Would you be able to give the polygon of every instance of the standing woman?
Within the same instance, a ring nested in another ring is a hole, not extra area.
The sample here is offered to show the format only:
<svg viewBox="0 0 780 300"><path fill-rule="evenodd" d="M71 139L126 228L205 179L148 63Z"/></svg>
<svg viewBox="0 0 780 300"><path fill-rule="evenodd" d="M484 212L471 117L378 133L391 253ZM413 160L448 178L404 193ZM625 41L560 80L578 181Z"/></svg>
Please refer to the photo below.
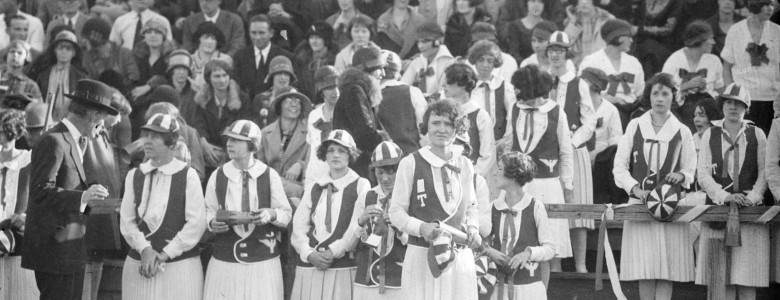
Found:
<svg viewBox="0 0 780 300"><path fill-rule="evenodd" d="M551 5L554 0L528 0L518 5L526 5L527 14L522 18L514 20L507 25L507 30L504 35L505 41L504 41L508 48L508 54L512 55L517 61L522 61L532 55L534 51L532 44L533 31L536 26L542 22L551 20L545 20L545 12ZM558 29L556 25L556 29L550 30L548 34ZM551 25L555 25L555 23L550 22Z"/></svg>
<svg viewBox="0 0 780 300"><path fill-rule="evenodd" d="M456 299L475 300L478 296L473 249L478 248L482 242L479 233L479 215L473 181L474 171L470 160L461 154L462 148L453 146L456 136L465 134L468 128L467 118L458 105L450 100L442 100L433 103L426 109L420 131L428 137L431 144L402 159L398 167L389 213L391 223L404 233L410 236L404 260L401 283L407 300L437 300ZM454 227L468 240L455 244L451 234L442 230L443 225ZM458 250L440 250L446 245ZM436 255L434 259L428 255Z"/></svg>
<svg viewBox="0 0 780 300"><path fill-rule="evenodd" d="M335 58L339 50L333 40L333 29L327 22L321 21L315 21L311 26L307 32L305 38L294 50L294 68L297 72L297 76L299 80L298 86L303 93L314 100L314 104L320 104L316 98L315 78L315 73L321 68L325 66L331 66L335 64Z"/></svg>
<svg viewBox="0 0 780 300"><path fill-rule="evenodd" d="M1 176L3 193L0 200L0 235L13 233L15 240L15 249L5 249L9 253L0 252L0 284L3 288L0 292L0 299L36 299L40 296L33 271L21 268L21 261L22 237L24 230L28 197L28 188L31 154L30 150L17 150L14 145L17 140L26 134L24 113L13 109L8 109L0 112L0 127L2 131L0 135L0 165L2 169ZM6 236L2 236L3 247L7 241Z"/></svg>
<svg viewBox="0 0 780 300"><path fill-rule="evenodd" d="M213 251L206 276L204 299L259 299L280 300L284 297L282 269L279 256L282 249L279 244L282 232L291 219L292 211L283 190L282 181L278 173L262 162L253 158L260 146L261 132L257 125L247 120L237 120L223 133L227 138L227 147L230 160L213 173L210 178L206 190L206 197L208 228L216 234L213 244ZM251 214L251 222L243 225L229 224L219 216L224 212Z"/></svg>
<svg viewBox="0 0 780 300"><path fill-rule="evenodd" d="M362 15L358 15L349 22L348 31L351 42L347 45L345 45L337 55L334 66L340 73L345 71L348 67L352 65L352 60L353 56L358 49L365 47L369 47L380 48L371 41L375 35L374 26L374 21L369 17ZM353 1L351 0L341 0L344 1Z"/></svg>
<svg viewBox="0 0 780 300"><path fill-rule="evenodd" d="M613 172L617 186L623 189L630 195L629 204L644 204L655 185L645 184L645 178L662 178L661 182L686 187L692 183L696 169L696 155L691 131L671 113L671 106L678 91L671 75L659 73L648 81L644 93L652 106L651 110L630 122L618 145ZM656 300L672 299L672 282L688 282L694 279L693 239L689 231L689 224L667 222L651 221L625 221L622 242L622 252L620 266L620 276L623 281L639 281L639 293L642 300L658 299Z"/></svg>
<svg viewBox="0 0 780 300"><path fill-rule="evenodd" d="M718 12L706 20L713 30L715 43L712 53L718 55L722 52L727 34L731 27L731 26L744 19L744 17L736 13L736 0L718 0Z"/></svg>
<svg viewBox="0 0 780 300"><path fill-rule="evenodd" d="M766 136L763 131L744 120L745 113L751 106L750 96L746 89L732 82L718 98L725 118L703 134L697 173L698 183L707 194L706 201L708 205L729 205L732 201L741 207L748 206L762 205L767 186L765 171ZM756 287L769 287L769 248L770 244L769 225L745 223L740 226L742 246L730 248L730 260L726 291L726 299L734 299L738 293L740 299L756 299ZM716 223L704 223L701 229L697 265L696 284L708 284L707 276L710 264L705 254L710 252L707 239L724 239L726 228Z"/></svg>
<svg viewBox="0 0 780 300"><path fill-rule="evenodd" d="M556 31L551 36L547 49L547 54L552 66L550 72L553 76L555 83L551 92L550 96L566 114L567 120L566 126L570 129L572 146L574 150L573 165L574 176L573 187L574 196L571 200L575 203L582 204L593 204L593 181L589 151L595 147L595 140L592 139L597 123L595 111L590 95L590 88L587 82L577 76L575 70L567 69L567 60L573 55L570 51L571 44L568 35L561 31ZM572 234L572 244L574 248L575 268L578 273L587 273L585 260L587 237L587 229L594 229L594 220L574 219L569 221Z"/></svg>
<svg viewBox="0 0 780 300"><path fill-rule="evenodd" d="M322 102L311 111L308 116L306 141L310 148L308 162L304 177L304 187L307 187L314 182L313 178L318 178L326 175L328 171L328 166L326 162L317 159L317 150L322 142L326 140L332 129L332 123L335 106L339 98L340 92L338 88L338 82L339 74L335 67L330 66L326 66L319 69L314 75L315 83L315 102Z"/></svg>
<svg viewBox="0 0 780 300"><path fill-rule="evenodd" d="M353 232L348 230L351 222L355 203L362 199L371 188L368 180L360 176L348 167L357 157L359 151L351 135L346 130L334 130L318 148L317 155L319 159L328 163L329 171L325 176L314 178L315 183L307 187L293 218L293 230L291 243L300 256L295 273L295 278L291 300L319 299L326 300L352 300L352 285L355 279L356 265L352 252L356 239Z"/></svg>
<svg viewBox="0 0 780 300"><path fill-rule="evenodd" d="M573 195L573 148L565 109L546 97L553 87L553 78L533 64L519 69L513 76L512 80L518 100L512 108L503 143L506 151L517 151L531 156L538 167L534 179L524 186L526 191L544 204L559 203L571 203ZM549 281L549 270L560 271L560 259L573 256L570 238L568 220L551 220L556 252L549 265L544 263L539 266L546 286Z"/></svg>
<svg viewBox="0 0 780 300"><path fill-rule="evenodd" d="M122 274L122 299L202 299L203 285L203 271L199 256L197 245L206 228L206 220L205 204L200 180L196 171L174 157L174 149L179 137L179 125L177 120L170 115L156 114L143 127L145 162L128 173L125 183L125 191L122 202L120 216L120 230L131 249L125 262Z"/></svg>

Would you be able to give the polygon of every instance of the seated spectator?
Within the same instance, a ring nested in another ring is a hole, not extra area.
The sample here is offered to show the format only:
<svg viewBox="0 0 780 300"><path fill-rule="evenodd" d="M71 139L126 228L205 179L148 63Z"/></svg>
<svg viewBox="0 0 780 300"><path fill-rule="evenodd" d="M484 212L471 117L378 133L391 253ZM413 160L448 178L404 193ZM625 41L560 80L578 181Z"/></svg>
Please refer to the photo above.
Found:
<svg viewBox="0 0 780 300"><path fill-rule="evenodd" d="M164 76L155 76L149 80L148 85L153 89L160 85L169 85L173 87L179 95L180 100L178 106L179 114L187 123L191 123L194 115L197 110L197 106L194 102L194 97L196 93L192 85L192 59L188 52L182 49L171 51L167 58L166 72Z"/></svg>
<svg viewBox="0 0 780 300"><path fill-rule="evenodd" d="M0 99L7 94L28 94L37 101L43 101L43 99L38 84L24 74L24 69L27 58L30 53L30 48L26 41L17 40L10 43L5 52L5 63L0 68Z"/></svg>
<svg viewBox="0 0 780 300"><path fill-rule="evenodd" d="M414 86L419 88L427 98L431 96L431 99L437 98L441 87L444 82L444 70L455 61L447 46L442 44L444 35L440 27L435 23L429 21L418 28L417 37L418 37L417 44L421 54L410 62L400 81L405 84Z"/></svg>
<svg viewBox="0 0 780 300"><path fill-rule="evenodd" d="M520 68L530 65L537 65L542 70L549 73L552 66L546 52L551 34L557 30L554 24L548 21L542 21L533 28L532 33L531 44L534 52L535 53L520 62ZM567 64L567 68L574 70L576 68L569 58Z"/></svg>
<svg viewBox="0 0 780 300"><path fill-rule="evenodd" d="M82 40L81 33L84 25L90 17L79 9L83 2L76 0L44 0L47 2L55 2L60 12L56 14L54 19L47 23L45 39L44 43L48 46L48 43L55 34L52 32L55 27L60 26L66 26L74 31L79 39Z"/></svg>
<svg viewBox="0 0 780 300"><path fill-rule="evenodd" d="M278 119L262 129L262 139L260 149L257 154L258 159L277 171L281 176L285 193L288 198L301 198L303 191L303 172L308 162L309 146L306 142L307 128L306 122L308 114L311 110L311 103L307 96L287 88L284 92L277 96L273 103L273 111Z"/></svg>
<svg viewBox="0 0 780 300"><path fill-rule="evenodd" d="M199 25L198 29L193 35L192 39L196 41L197 48L192 54L193 63L192 68L194 75L194 81L197 88L204 86L205 82L203 75L206 64L213 60L221 60L232 66L233 64L233 59L225 53L218 51L226 43L225 36L221 30L213 22L204 22Z"/></svg>
<svg viewBox="0 0 780 300"><path fill-rule="evenodd" d="M571 51L574 55L574 59L575 65L579 65L583 58L605 47L606 43L601 37L601 28L606 21L615 17L607 11L601 8L595 6L593 0L578 0L575 8L574 6L566 10L567 15L564 30L572 41Z"/></svg>
<svg viewBox="0 0 780 300"><path fill-rule="evenodd" d="M511 23L524 18L531 14L539 14L542 19L550 21L558 27L556 28L562 28L564 19L566 18L565 8L562 1L554 0L521 0L517 1L506 1L499 11L496 24L500 37L507 37L511 35L510 24ZM541 12L531 12L531 8L538 9L542 4ZM536 2L537 4L529 4L529 2ZM532 29L535 26L525 26Z"/></svg>
<svg viewBox="0 0 780 300"><path fill-rule="evenodd" d="M9 42L13 40L7 31L8 24L10 19L6 19L6 15L10 18L13 15L18 15L23 17L29 22L28 31L24 40L30 43L31 47L37 51L44 51L44 42L45 36L43 24L40 19L36 17L19 10L19 8L26 1L22 0L5 0L16 6L11 5L13 8L0 15L0 18L7 22L0 22L0 48L4 48Z"/></svg>
<svg viewBox="0 0 780 300"><path fill-rule="evenodd" d="M295 48L302 39L304 32L290 17L283 16L275 8L269 11L269 20L271 21L271 25L274 29L275 34L272 38L273 43L289 51L294 51ZM271 8L279 7L280 3L273 3ZM274 0L278 2L282 0Z"/></svg>
<svg viewBox="0 0 780 300"><path fill-rule="evenodd" d="M142 31L144 36L144 40L136 45L133 50L133 54L140 73L140 78L139 82L141 85L133 89L132 96L136 98L147 93L152 88L149 82L153 76L164 76L167 68L165 59L175 47L174 42L165 39L166 34L164 26L159 22L155 20L150 20L144 26Z"/></svg>
<svg viewBox="0 0 780 300"><path fill-rule="evenodd" d="M148 8L153 4L153 0L128 0L132 10L122 15L115 20L111 29L109 40L126 49L132 50L135 44L139 42L143 39L142 31L142 25L152 19L157 20L162 23L168 33L166 37L169 40L173 40L170 24L168 20L159 14Z"/></svg>
<svg viewBox="0 0 780 300"><path fill-rule="evenodd" d="M333 30L329 24L323 21L315 21L306 34L305 39L296 48L294 54L294 69L299 81L297 85L300 91L310 97L315 97L315 104L317 104L314 78L316 71L325 66L331 66L335 64L335 57L339 50L333 41Z"/></svg>
<svg viewBox="0 0 780 300"><path fill-rule="evenodd" d="M219 6L224 1L220 0L200 0L199 3L201 12L187 17L183 22L181 26L182 30L183 45L184 49L193 52L198 48L199 43L198 38L194 34L200 29L200 25L206 22L214 24L222 33L224 37L218 48L219 51L232 57L239 50L245 47L246 43L246 38L243 20L236 14L229 11L221 10Z"/></svg>
<svg viewBox="0 0 780 300"><path fill-rule="evenodd" d="M454 0L419 0L418 13L424 16L426 20L436 23L440 28L442 30L444 30L447 22L454 12L455 10Z"/></svg>
<svg viewBox="0 0 780 300"><path fill-rule="evenodd" d="M475 22L471 27L471 40L472 46L479 41L486 40L493 42L501 47L501 45L497 35L496 28L492 24L483 22ZM500 67L493 70L493 76L500 76L506 79L510 79L514 73L518 68L518 62L510 55L502 50L501 57L502 63Z"/></svg>
<svg viewBox="0 0 780 300"><path fill-rule="evenodd" d="M468 50L472 43L470 35L470 28L477 22L493 23L493 18L479 6L483 0L455 0L455 13L449 19L446 24L444 44L449 48L452 55L458 57L463 57L467 55Z"/></svg>
<svg viewBox="0 0 780 300"><path fill-rule="evenodd" d="M253 112L258 118L252 119L255 123L264 128L274 121L278 115L279 111L273 111L271 102L281 94L286 92L297 80L290 60L284 56L277 56L271 61L268 75L264 81L273 83L269 90L257 95L252 101L252 106Z"/></svg>
<svg viewBox="0 0 780 300"><path fill-rule="evenodd" d="M735 12L736 2L735 0L718 0L718 12L705 21L710 24L713 31L715 43L712 50L712 54L719 56L723 49L725 42L726 36L732 25L744 19L745 18Z"/></svg>
<svg viewBox="0 0 780 300"><path fill-rule="evenodd" d="M355 6L354 0L343 0L338 2L339 10L340 11L328 17L325 21L331 25L334 29L334 41L341 50L354 41L354 37L352 37L352 30L354 18L361 17L365 19L360 22L363 24L373 24L373 19L357 10ZM368 28L373 28L366 25L364 25Z"/></svg>
<svg viewBox="0 0 780 300"><path fill-rule="evenodd" d="M535 51L532 39L534 30L538 24L544 21L550 21L554 24L551 20L545 18L545 12L551 8L553 2L558 1L540 0L528 0L526 3L528 7L528 14L523 17L512 21L507 24L506 34L503 36L508 49L509 54L513 56L516 60L521 61L532 55Z"/></svg>
<svg viewBox="0 0 780 300"><path fill-rule="evenodd" d="M5 20L7 25L6 30L10 38L10 42L18 41L22 41L26 43L29 49L27 57L25 62L32 62L41 54L41 50L37 50L33 49L27 41L29 34L29 28L30 22L24 17L20 15L8 15ZM2 54L3 58L7 52L8 47L7 47L0 51Z"/></svg>
<svg viewBox="0 0 780 300"><path fill-rule="evenodd" d="M35 2L38 2L37 9L33 11L27 11L31 14L34 14L41 20L42 24L48 28L48 24L54 21L60 15L65 13L61 7L58 2L60 0L41 0ZM80 11L85 12L89 11L88 5L86 0L69 0L74 1L79 4L76 6ZM104 0L97 0L92 4L96 5L101 4ZM56 34L52 34L52 36L56 36Z"/></svg>
<svg viewBox="0 0 780 300"><path fill-rule="evenodd" d="M268 65L274 57L281 55L291 58L292 54L288 51L272 43L271 39L274 35L274 30L268 17L264 15L255 15L249 21L250 37L253 45L248 46L236 53L235 57L235 78L242 90L249 94L250 97L254 97L258 94L265 91L270 87L270 83L264 83L268 73Z"/></svg>
<svg viewBox="0 0 780 300"><path fill-rule="evenodd" d="M378 48L378 46L371 41L375 36L374 25L373 20L363 15L358 15L349 22L347 33L348 32L351 43L343 47L336 57L335 65L334 65L339 72L344 72L351 64L352 58L356 51L364 47L373 47Z"/></svg>
<svg viewBox="0 0 780 300"><path fill-rule="evenodd" d="M646 1L644 5L639 5L638 9L640 18L634 21L632 26L633 30L637 30L635 38L636 46L634 54L642 64L645 74L652 75L661 71L661 67L666 60L675 48L673 32L680 20L683 6L687 1Z"/></svg>
<svg viewBox="0 0 780 300"><path fill-rule="evenodd" d="M112 70L124 76L122 86L134 86L138 84L140 79L140 75L138 67L131 51L109 41L110 25L107 21L99 18L94 18L87 21L84 26L82 31L82 35L87 42L86 50L84 54L83 63L84 68L90 77L96 79L106 70ZM148 22L154 24L156 20L151 20Z"/></svg>
<svg viewBox="0 0 780 300"><path fill-rule="evenodd" d="M391 8L378 17L377 22L377 37L375 40L379 47L395 52L404 60L410 59L419 52L416 47L417 36L416 33L419 26L426 22L425 18L410 7L408 0L394 0Z"/></svg>

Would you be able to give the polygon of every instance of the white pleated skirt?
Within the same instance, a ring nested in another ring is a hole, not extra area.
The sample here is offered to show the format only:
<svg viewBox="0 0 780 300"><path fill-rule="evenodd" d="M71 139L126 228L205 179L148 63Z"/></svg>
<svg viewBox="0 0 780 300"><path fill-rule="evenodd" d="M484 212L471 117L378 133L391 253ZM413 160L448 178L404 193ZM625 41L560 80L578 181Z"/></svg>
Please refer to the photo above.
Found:
<svg viewBox="0 0 780 300"><path fill-rule="evenodd" d="M681 282L694 281L694 265L693 242L690 232L690 226L686 223L680 223L649 221L624 221L620 267L620 279L625 281L644 280L665 280Z"/></svg>
<svg viewBox="0 0 780 300"><path fill-rule="evenodd" d="M243 299L250 300L255 299L282 300L284 296L282 271L279 257L251 264L246 264L225 262L212 257L208 266L204 288L204 294L203 299Z"/></svg>
<svg viewBox="0 0 780 300"><path fill-rule="evenodd" d="M764 225L745 223L740 224L742 247L730 247L731 254L730 259L729 277L727 284L756 287L767 287L769 283L769 274L770 270L769 257L770 250L769 231L769 227ZM696 276L696 284L707 285L706 274L708 271L709 262L706 258L706 255L709 251L707 240L711 238L724 240L725 230L713 230L706 223L702 223L697 261Z"/></svg>
<svg viewBox="0 0 780 300"><path fill-rule="evenodd" d="M34 271L22 268L21 265L21 256L10 256L8 257L0 257L0 282L0 299L15 300L28 300L38 299L40 295L35 278Z"/></svg>
<svg viewBox="0 0 780 300"><path fill-rule="evenodd" d="M521 285L513 285L505 287L503 291L503 295L499 293L498 287L495 288L492 295L490 299L493 300L500 300L509 299L509 288L513 289L514 293L514 300L547 300L547 294L546 289L542 281L529 284Z"/></svg>
<svg viewBox="0 0 780 300"><path fill-rule="evenodd" d="M477 300L478 295L475 260L471 249L458 249L457 256L442 273L438 278L434 278L428 266L427 255L428 249L412 245L408 245L403 265L402 278L402 284L405 300L448 300L452 299L465 300Z"/></svg>
<svg viewBox="0 0 780 300"><path fill-rule="evenodd" d="M128 256L124 264L122 274L122 299L127 300L143 300L147 299L151 300L186 299L198 300L202 299L203 291L203 283L204 279L201 262L198 256L179 261L166 263L165 272L158 272L153 278L145 278L137 271L142 263Z"/></svg>
<svg viewBox="0 0 780 300"><path fill-rule="evenodd" d="M525 185L525 191L538 200L545 204L556 204L565 203L564 199L563 190L559 177L553 178L537 178ZM561 258L572 257L572 251L569 230L569 221L565 219L549 219L556 247L556 258Z"/></svg>
<svg viewBox="0 0 780 300"><path fill-rule="evenodd" d="M572 199L572 203L577 204L593 204L593 181L591 164L589 154L589 152L586 147L574 149L573 162L574 177L573 178L573 189L574 199ZM590 219L570 219L569 224L570 228L580 228L595 229L594 220Z"/></svg>
<svg viewBox="0 0 780 300"><path fill-rule="evenodd" d="M355 284L354 289L353 300L405 300L404 291L400 288L386 288L384 294L379 294L379 287L367 287Z"/></svg>
<svg viewBox="0 0 780 300"><path fill-rule="evenodd" d="M776 283L780 283L780 224L776 223L771 223L770 227L771 235L770 240L771 244L770 249L770 258L771 262L770 265L771 281Z"/></svg>
<svg viewBox="0 0 780 300"><path fill-rule="evenodd" d="M356 268L330 269L323 271L313 268L306 268L298 266L296 268L295 279L290 300L348 300L353 299L353 283L355 278Z"/></svg>

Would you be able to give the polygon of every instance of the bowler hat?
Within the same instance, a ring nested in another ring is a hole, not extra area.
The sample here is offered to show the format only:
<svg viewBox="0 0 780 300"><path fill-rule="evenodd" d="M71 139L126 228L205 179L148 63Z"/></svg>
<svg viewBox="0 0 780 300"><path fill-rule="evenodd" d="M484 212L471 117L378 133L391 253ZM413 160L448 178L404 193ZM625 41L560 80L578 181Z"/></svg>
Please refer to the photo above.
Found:
<svg viewBox="0 0 780 300"><path fill-rule="evenodd" d="M104 111L111 115L118 115L118 111L110 105L114 94L114 89L107 85L101 82L89 79L82 79L77 82L74 92L70 94L66 94L64 95L72 100L91 107L97 110Z"/></svg>
<svg viewBox="0 0 780 300"><path fill-rule="evenodd" d="M36 102L27 106L25 110L26 124L26 128L31 129L35 129L44 127L45 123L46 113L47 109L47 105L41 102Z"/></svg>

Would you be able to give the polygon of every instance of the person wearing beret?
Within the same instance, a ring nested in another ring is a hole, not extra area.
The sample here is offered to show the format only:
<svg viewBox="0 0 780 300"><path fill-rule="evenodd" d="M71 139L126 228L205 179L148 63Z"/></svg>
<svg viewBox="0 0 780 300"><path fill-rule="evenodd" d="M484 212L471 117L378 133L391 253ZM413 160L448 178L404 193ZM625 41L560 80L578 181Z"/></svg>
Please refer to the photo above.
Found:
<svg viewBox="0 0 780 300"><path fill-rule="evenodd" d="M88 74L91 78L96 79L106 70L113 70L120 74L124 75L123 86L133 86L140 83L140 71L131 50L123 48L108 39L111 29L110 24L106 20L99 18L92 18L86 22L82 30L81 34L87 45L83 60L83 65ZM153 23L157 20L151 20L146 23Z"/></svg>
<svg viewBox="0 0 780 300"><path fill-rule="evenodd" d="M24 41L17 40L11 42L5 50L0 53L6 54L3 58L4 63L0 68L0 99L3 95L12 94L27 94L37 101L43 101L43 99L38 84L24 73L26 64L31 54L31 49L28 43Z"/></svg>
<svg viewBox="0 0 780 300"><path fill-rule="evenodd" d="M309 98L314 99L316 104L316 83L314 79L316 71L325 66L333 66L335 63L335 59L339 50L333 40L333 29L327 22L321 21L315 21L307 31L303 41L295 48L294 55L294 69L298 78L298 86L302 93L306 94Z"/></svg>
<svg viewBox="0 0 780 300"><path fill-rule="evenodd" d="M185 50L192 52L198 47L199 42L194 33L199 29L201 24L206 23L213 23L225 36L225 40L218 48L219 51L228 55L232 56L239 50L246 46L246 39L244 23L240 16L235 13L235 10L231 11L221 9L222 0L212 0L208 1L198 1L200 8L200 13L195 13L189 16L180 24L182 29L182 45Z"/></svg>
<svg viewBox="0 0 780 300"><path fill-rule="evenodd" d="M30 180L30 200L28 204L22 262L22 267L35 271L36 282L42 299L81 299L86 261L87 257L84 234L90 211L90 202L103 200L107 197L112 196L104 186L97 184L88 184L82 162L88 140L98 137L105 118L109 115L117 115L118 111L110 106L114 90L101 82L85 79L78 82L73 92L65 95L72 100L67 108L69 113L61 122L45 133L32 152Z"/></svg>
<svg viewBox="0 0 780 300"><path fill-rule="evenodd" d="M155 2L144 0L136 0L132 2L131 11L125 13L117 18L113 23L110 33L109 40L126 49L132 50L136 43L140 42L143 38L141 31L143 24L153 19L162 23L167 30L166 40L173 40L170 22L165 17L154 11L150 7Z"/></svg>
<svg viewBox="0 0 780 300"><path fill-rule="evenodd" d="M420 26L417 31L417 46L421 54L414 58L408 65L400 80L405 84L417 87L428 97L432 95L439 94L441 87L444 82L444 71L447 67L455 62L455 58L450 52L447 46L443 44L444 37L444 33L439 25L433 22L429 21Z"/></svg>
<svg viewBox="0 0 780 300"><path fill-rule="evenodd" d="M207 63L213 60L221 60L233 67L233 58L218 50L226 43L225 35L213 22L204 22L199 25L197 30L193 33L192 39L197 47L191 54L192 60L192 68L194 75L194 82L197 88L203 87L207 81L203 76L204 70Z"/></svg>

